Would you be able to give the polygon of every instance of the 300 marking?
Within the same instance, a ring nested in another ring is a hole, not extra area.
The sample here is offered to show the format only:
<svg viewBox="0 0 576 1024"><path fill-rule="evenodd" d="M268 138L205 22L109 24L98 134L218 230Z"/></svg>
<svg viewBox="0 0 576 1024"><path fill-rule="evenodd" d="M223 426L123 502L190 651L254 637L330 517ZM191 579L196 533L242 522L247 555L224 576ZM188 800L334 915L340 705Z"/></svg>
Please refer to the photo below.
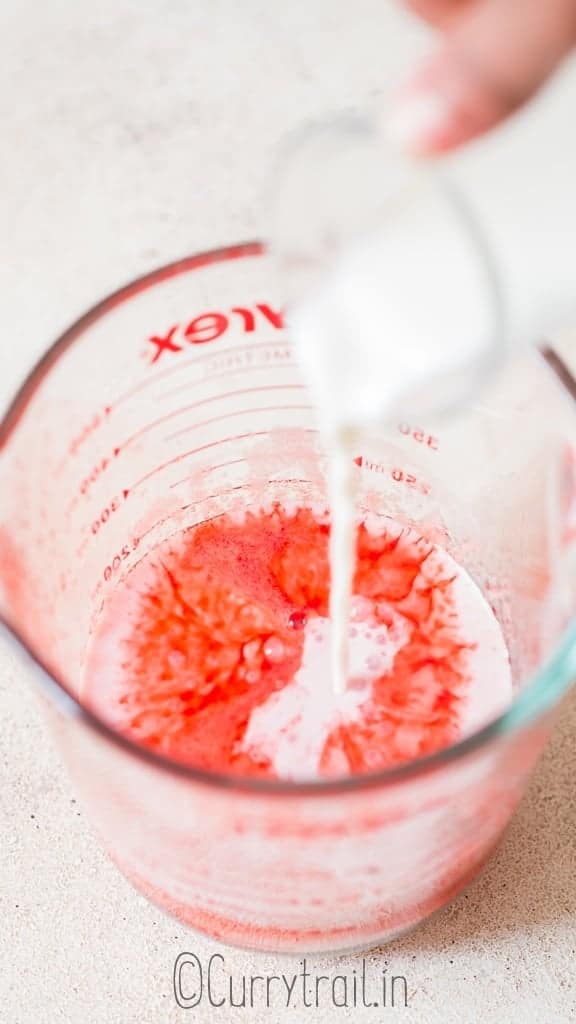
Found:
<svg viewBox="0 0 576 1024"><path fill-rule="evenodd" d="M438 439L419 428L415 428L405 422L398 425L401 434L412 439L417 443L422 444L435 451L437 451L439 447Z"/></svg>
<svg viewBox="0 0 576 1024"><path fill-rule="evenodd" d="M97 535L102 528L107 524L113 514L118 511L122 504L123 499L127 498L129 492L124 490L122 498L118 497L113 498L106 507L102 510L97 518L92 522L91 531L93 535Z"/></svg>

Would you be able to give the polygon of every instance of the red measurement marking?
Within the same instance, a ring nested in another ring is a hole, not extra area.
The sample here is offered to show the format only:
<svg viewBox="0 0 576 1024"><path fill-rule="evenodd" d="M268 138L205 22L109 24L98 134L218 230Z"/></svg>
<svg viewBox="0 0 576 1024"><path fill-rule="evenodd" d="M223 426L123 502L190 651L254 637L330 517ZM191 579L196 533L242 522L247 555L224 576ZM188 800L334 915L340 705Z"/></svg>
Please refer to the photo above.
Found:
<svg viewBox="0 0 576 1024"><path fill-rule="evenodd" d="M169 514L156 522L150 527L146 530L139 534L137 544L143 540L150 534L167 521L171 519L173 514ZM185 510L182 507L180 510L181 511Z"/></svg>
<svg viewBox="0 0 576 1024"><path fill-rule="evenodd" d="M223 468L227 468L231 466L246 462L246 457L240 458L217 464L208 468L205 472L214 472Z"/></svg>
<svg viewBox="0 0 576 1024"><path fill-rule="evenodd" d="M82 482L80 486L80 495L85 497L91 487L101 476L106 470L110 464L110 460L108 457L104 457L94 466L89 474Z"/></svg>
<svg viewBox="0 0 576 1024"><path fill-rule="evenodd" d="M248 484L241 484L225 490L209 495L203 497L182 507L182 510L185 511L209 501L221 498L236 492L247 489L250 485Z"/></svg>
<svg viewBox="0 0 576 1024"><path fill-rule="evenodd" d="M154 532L157 528L173 518L174 513L170 513L159 520L146 530L139 535L138 539L133 542L135 547L145 539L149 535ZM188 505L180 506L179 511L185 511L192 507L189 503Z"/></svg>
<svg viewBox="0 0 576 1024"><path fill-rule="evenodd" d="M251 394L280 390L305 390L302 384L291 384L289 385L278 385L249 388L218 394L184 406L170 412L145 425L133 434L119 446L114 449L114 456L118 455L134 442L156 427L186 412L192 411L215 401L230 399ZM205 381L196 382L205 384Z"/></svg>
<svg viewBox="0 0 576 1024"><path fill-rule="evenodd" d="M181 461L190 456L211 448L233 441L245 439L249 437L266 436L270 433L267 431L263 431L258 433L251 433L243 434L213 442L187 451L157 466L131 486L130 491L132 494L149 479L166 468Z"/></svg>
<svg viewBox="0 0 576 1024"><path fill-rule="evenodd" d="M68 449L68 454L72 456L76 454L78 450L84 443L102 424L111 411L111 406L107 405L94 414L92 418L70 442ZM61 463L59 469L66 463Z"/></svg>
<svg viewBox="0 0 576 1024"><path fill-rule="evenodd" d="M439 442L437 438L418 428L415 428L405 423L401 423L398 429L402 435L409 437L418 443L424 445L432 450L437 451L439 447Z"/></svg>
<svg viewBox="0 0 576 1024"><path fill-rule="evenodd" d="M93 600L102 589L105 582L109 582L110 577L108 580L104 581L100 579L92 593L92 598ZM131 571L134 571L139 564L148 556L145 554L131 565ZM97 611L97 615L104 608L105 602L104 600Z"/></svg>
<svg viewBox="0 0 576 1024"><path fill-rule="evenodd" d="M191 359L179 362L161 371L155 371L153 376L149 377L115 398L107 408L111 411L145 389L163 379L186 370L213 361L216 357L214 352L203 356L197 356ZM271 341L264 341L228 348L218 354L225 355L257 351L274 347L275 343ZM189 387L204 381L198 381L184 386ZM210 374L210 379L224 374ZM167 392L163 397L171 396L174 392ZM244 369L254 369L252 365ZM241 372L239 369L234 372ZM228 369L224 373L229 373Z"/></svg>
<svg viewBox="0 0 576 1024"><path fill-rule="evenodd" d="M266 431L250 432L221 439L195 448L187 451L167 461L156 467L132 485L126 493L132 493L136 490L144 483L159 472L171 465L178 463L186 458L212 448L215 448L227 443L240 440L265 436L269 437L272 432L270 429ZM310 428L306 428L303 433L317 434L318 430Z"/></svg>
<svg viewBox="0 0 576 1024"><path fill-rule="evenodd" d="M389 470L389 468L383 464L377 463L362 456L360 465L368 471L381 474L386 474Z"/></svg>
<svg viewBox="0 0 576 1024"><path fill-rule="evenodd" d="M140 558L135 561L131 567L131 573L148 557L149 552L145 552ZM226 514L224 511L208 517L202 520L202 524L211 522ZM102 588L103 583L101 578L92 592L92 599L94 599ZM104 607L104 600L97 611L98 615ZM142 538L134 541L134 548L136 548ZM179 510L184 511L191 506L184 506Z"/></svg>
<svg viewBox="0 0 576 1024"><path fill-rule="evenodd" d="M210 500L214 500L241 490L244 490L250 487L250 484L245 483L233 487L198 499L182 507L182 512ZM283 483L295 484L300 483L305 484L309 484L311 480L304 478L287 478L284 480L278 480L268 481L276 484ZM194 476L186 478L170 486L174 488L194 478Z"/></svg>
<svg viewBox="0 0 576 1024"><path fill-rule="evenodd" d="M403 483L408 486L411 486L417 489L423 494L429 494L431 489L429 484L419 480L417 477L403 469L395 467L391 469L387 466L367 459L363 456L359 456L353 461L359 466L371 472L383 475L390 475L393 480L398 483Z"/></svg>
<svg viewBox="0 0 576 1024"><path fill-rule="evenodd" d="M179 386L164 393L159 396L160 400L173 397L183 391L187 391L192 387L199 385L205 385L208 380L213 381L219 378L226 377L231 374L238 375L255 371L255 370L269 368L266 366L261 366L251 361L246 365L236 365L232 366L228 365L221 370L211 372L209 376L197 381L190 382ZM282 364L282 369L289 368L295 366L295 362L291 360ZM230 354L234 354L237 350L230 350ZM286 354L291 354L288 349ZM228 355L227 351L224 355Z"/></svg>
<svg viewBox="0 0 576 1024"><path fill-rule="evenodd" d="M118 511L121 506L123 501L128 497L130 492L127 490L122 491L122 498L116 497L111 500L108 505L104 508L96 519L92 522L91 531L93 535L97 535L103 526L107 524L113 514Z"/></svg>
<svg viewBox="0 0 576 1024"><path fill-rule="evenodd" d="M279 406L279 405L256 408L252 408L249 410L236 410L232 412L212 418L208 420L192 424L166 437L165 440L170 441L182 436L195 429L203 428L216 423L226 422L229 419L249 414L260 413L288 411L311 411L312 407L308 404L304 405L289 405Z"/></svg>
<svg viewBox="0 0 576 1024"><path fill-rule="evenodd" d="M115 555L111 562L103 570L102 575L104 582L109 582L113 575L117 573L123 562L127 561L132 553L138 548L144 539L165 523L169 521L173 518L173 512L159 520L133 540L130 545L124 545L119 554ZM179 511L186 511L192 506L190 504L180 507ZM102 587L101 581L97 587L95 593ZM140 559L132 568L136 567L142 559Z"/></svg>
<svg viewBox="0 0 576 1024"><path fill-rule="evenodd" d="M430 486L427 484L420 481L412 474L398 468L396 468L391 471L391 477L395 482L402 483L415 488L425 495L430 493Z"/></svg>
<svg viewBox="0 0 576 1024"><path fill-rule="evenodd" d="M54 476L57 477L65 470L68 464L69 457L76 455L78 451L83 445L103 424L112 411L112 405L105 405L102 410L96 413L93 417L69 443L67 454L57 465L54 471Z"/></svg>
<svg viewBox="0 0 576 1024"><path fill-rule="evenodd" d="M84 552L89 542L89 538L86 538L79 547L75 550L75 558L79 558Z"/></svg>
<svg viewBox="0 0 576 1024"><path fill-rule="evenodd" d="M105 568L102 574L104 581L108 582L118 571L122 565L138 547L141 538L135 538L131 544L127 544L122 547L119 553L114 556L112 560Z"/></svg>

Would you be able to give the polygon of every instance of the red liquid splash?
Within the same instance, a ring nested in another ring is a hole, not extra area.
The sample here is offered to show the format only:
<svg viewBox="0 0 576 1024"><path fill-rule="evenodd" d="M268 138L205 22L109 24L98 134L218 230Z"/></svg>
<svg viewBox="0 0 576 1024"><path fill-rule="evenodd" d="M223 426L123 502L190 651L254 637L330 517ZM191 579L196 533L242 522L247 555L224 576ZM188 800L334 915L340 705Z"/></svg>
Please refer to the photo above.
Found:
<svg viewBox="0 0 576 1024"><path fill-rule="evenodd" d="M327 616L329 591L328 528L304 508L290 516L278 505L270 511L248 512L241 523L225 515L187 531L149 557L147 583L138 596L136 613L127 617L112 694L102 684L101 665L96 658L88 666L85 691L88 702L121 730L145 746L197 767L243 775L275 777L269 759L241 746L252 711L291 681L301 665L306 626L315 616ZM320 758L319 774L354 774L390 767L449 745L458 735L459 710L468 685L465 650L451 591L453 582L431 557L434 548L413 531L396 529L375 537L361 524L358 533L354 594L365 597L375 623L386 626L400 614L407 637L386 672L377 678L359 720L337 725L328 737ZM106 615L94 641L94 651L112 623Z"/></svg>

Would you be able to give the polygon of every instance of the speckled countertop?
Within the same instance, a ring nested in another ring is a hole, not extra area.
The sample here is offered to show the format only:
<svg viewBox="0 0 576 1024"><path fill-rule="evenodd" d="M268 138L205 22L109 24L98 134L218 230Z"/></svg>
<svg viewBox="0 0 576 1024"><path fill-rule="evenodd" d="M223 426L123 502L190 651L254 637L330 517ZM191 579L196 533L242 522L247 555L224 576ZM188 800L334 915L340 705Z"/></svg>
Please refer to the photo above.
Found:
<svg viewBox="0 0 576 1024"><path fill-rule="evenodd" d="M266 227L259 199L277 140L304 117L356 104L380 107L392 83L425 42L425 35L387 0L358 0L351 6L320 0L285 4L254 0L105 0L93 5L54 0L48 5L22 0L16 5L1 4L0 137L0 403L4 401L49 340L96 299L134 275L193 250L256 235ZM295 1018L294 1012L259 1004L253 1009L177 1008L172 985L173 962L187 950L205 959L220 950L234 976L278 973L286 962L225 949L192 936L137 895L100 851L50 740L32 691L7 651L0 648L0 1020L9 1024L162 1024L190 1020L275 1022ZM406 976L409 1007L343 1009L327 1004L299 1011L297 1020L375 1022L392 1019L411 1024L507 1024L514 1020L556 1024L576 1019L576 938L574 749L576 740L576 695L568 699L540 768L498 854L481 877L464 895L415 933L369 955L367 970ZM575 206L576 146L565 130L576 110L576 67L572 69L515 125L456 161L454 171L475 196L507 270L537 275L531 253L543 249L561 279L571 256L554 234L554 224ZM359 958L310 958L309 969L333 976L360 968Z"/></svg>

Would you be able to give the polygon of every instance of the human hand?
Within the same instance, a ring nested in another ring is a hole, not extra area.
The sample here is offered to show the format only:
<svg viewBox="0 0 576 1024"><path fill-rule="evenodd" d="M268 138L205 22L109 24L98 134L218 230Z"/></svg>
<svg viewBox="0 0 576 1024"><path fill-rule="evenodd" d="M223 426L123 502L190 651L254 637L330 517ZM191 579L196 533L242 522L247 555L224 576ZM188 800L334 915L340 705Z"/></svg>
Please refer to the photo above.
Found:
<svg viewBox="0 0 576 1024"><path fill-rule="evenodd" d="M404 0L407 6L440 32L440 46L406 83L397 96L388 123L389 135L405 150L417 156L430 156L451 150L493 128L533 96L576 44L576 0Z"/></svg>

